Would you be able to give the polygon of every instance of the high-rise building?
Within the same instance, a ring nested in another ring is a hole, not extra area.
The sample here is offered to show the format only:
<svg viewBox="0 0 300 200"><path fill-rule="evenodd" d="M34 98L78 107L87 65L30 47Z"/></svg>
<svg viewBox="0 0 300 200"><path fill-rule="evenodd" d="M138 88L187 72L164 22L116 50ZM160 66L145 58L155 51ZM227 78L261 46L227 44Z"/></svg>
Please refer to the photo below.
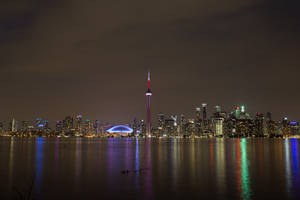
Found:
<svg viewBox="0 0 300 200"><path fill-rule="evenodd" d="M196 111L195 126L195 134L196 132L197 136L200 136L201 132L201 121L202 123L201 116L201 109L202 108L198 107L194 110Z"/></svg>
<svg viewBox="0 0 300 200"><path fill-rule="evenodd" d="M69 116L65 117L65 118L62 123L63 123L63 127L65 135L66 134L70 134L75 131L74 128L74 121L73 117Z"/></svg>
<svg viewBox="0 0 300 200"><path fill-rule="evenodd" d="M267 112L266 115L266 119L267 121L271 121L272 120L272 116L271 112Z"/></svg>
<svg viewBox="0 0 300 200"><path fill-rule="evenodd" d="M4 124L1 120L0 122L0 133L3 133L4 131Z"/></svg>
<svg viewBox="0 0 300 200"><path fill-rule="evenodd" d="M224 123L226 116L226 112L222 112L221 106L216 106L216 111L213 115L212 119L213 125L213 131L214 135L219 137L224 135Z"/></svg>
<svg viewBox="0 0 300 200"><path fill-rule="evenodd" d="M196 110L196 121L200 121L201 119L201 108L200 107L196 107L195 112Z"/></svg>
<svg viewBox="0 0 300 200"><path fill-rule="evenodd" d="M219 113L221 112L221 106L217 105L216 108L216 112Z"/></svg>
<svg viewBox="0 0 300 200"><path fill-rule="evenodd" d="M144 135L146 131L145 122L144 120L140 120L139 126L139 130L138 130L141 135Z"/></svg>
<svg viewBox="0 0 300 200"><path fill-rule="evenodd" d="M75 135L78 136L82 136L82 116L83 115L79 114L74 117L75 127Z"/></svg>
<svg viewBox="0 0 300 200"><path fill-rule="evenodd" d="M62 132L63 128L63 124L61 120L56 120L55 130L57 133L58 134Z"/></svg>
<svg viewBox="0 0 300 200"><path fill-rule="evenodd" d="M223 129L224 118L220 117L216 118L213 118L214 130L214 135L217 136L223 136L224 133L223 132L224 127Z"/></svg>
<svg viewBox="0 0 300 200"><path fill-rule="evenodd" d="M262 113L257 113L255 117L254 124L255 135L261 137L265 135L264 118L264 114Z"/></svg>
<svg viewBox="0 0 300 200"><path fill-rule="evenodd" d="M291 134L294 135L299 135L299 122L293 121L291 121L290 124Z"/></svg>
<svg viewBox="0 0 300 200"><path fill-rule="evenodd" d="M202 105L202 111L203 115L202 113L203 117L203 121L206 121L207 119L207 108L206 110L207 105L208 104L204 103Z"/></svg>
<svg viewBox="0 0 300 200"><path fill-rule="evenodd" d="M10 124L11 132L16 133L17 131L17 125L18 127L17 122L14 118L13 118Z"/></svg>
<svg viewBox="0 0 300 200"><path fill-rule="evenodd" d="M285 136L290 136L290 124L287 117L285 117L282 119L281 126L281 131L284 137Z"/></svg>
<svg viewBox="0 0 300 200"><path fill-rule="evenodd" d="M147 110L146 125L146 135L147 137L151 137L151 112L150 114L151 109L150 102L150 98L152 95L152 93L150 87L150 72L148 72L148 87L146 92L147 102Z"/></svg>
<svg viewBox="0 0 300 200"><path fill-rule="evenodd" d="M159 113L161 114L158 114L158 128L159 130L163 130L164 128L165 121L165 117L163 113Z"/></svg>

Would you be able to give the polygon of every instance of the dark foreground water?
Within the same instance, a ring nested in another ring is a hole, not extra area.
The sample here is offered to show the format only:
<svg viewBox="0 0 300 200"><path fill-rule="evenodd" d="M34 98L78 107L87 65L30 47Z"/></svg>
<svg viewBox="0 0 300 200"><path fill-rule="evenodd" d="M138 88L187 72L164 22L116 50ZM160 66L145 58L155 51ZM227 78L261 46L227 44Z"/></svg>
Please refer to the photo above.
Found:
<svg viewBox="0 0 300 200"><path fill-rule="evenodd" d="M294 139L166 139L161 140L155 139L150 140L125 138L97 139L70 138L62 139L55 138L51 139L42 138L32 139L0 138L0 199L20 199L17 195L29 195L28 189L33 185L31 199L171 199L291 199L300 199L300 140ZM129 173L122 173L123 170L129 170Z"/></svg>

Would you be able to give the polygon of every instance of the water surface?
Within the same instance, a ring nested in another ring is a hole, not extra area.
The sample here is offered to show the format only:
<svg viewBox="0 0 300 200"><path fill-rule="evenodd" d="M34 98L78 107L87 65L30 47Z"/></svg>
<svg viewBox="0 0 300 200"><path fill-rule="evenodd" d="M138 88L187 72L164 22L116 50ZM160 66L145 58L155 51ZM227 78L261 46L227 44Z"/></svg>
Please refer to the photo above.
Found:
<svg viewBox="0 0 300 200"><path fill-rule="evenodd" d="M0 199L18 199L18 192L24 195L29 194L28 190L32 184L32 199L168 199L277 199L300 199L300 175L299 166L300 140L296 139L159 139L111 138L103 139L97 138L93 139L77 138L31 138L27 139L17 138L0 138Z"/></svg>

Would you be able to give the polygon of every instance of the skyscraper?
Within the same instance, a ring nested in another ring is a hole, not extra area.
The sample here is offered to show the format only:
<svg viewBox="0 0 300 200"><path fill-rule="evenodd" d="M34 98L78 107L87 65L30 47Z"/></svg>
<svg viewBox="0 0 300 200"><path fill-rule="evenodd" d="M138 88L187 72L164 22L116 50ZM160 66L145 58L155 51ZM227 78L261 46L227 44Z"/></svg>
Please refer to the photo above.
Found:
<svg viewBox="0 0 300 200"><path fill-rule="evenodd" d="M146 135L147 137L151 137L151 117L150 113L151 109L150 104L150 98L152 94L151 90L150 89L150 72L148 72L148 87L146 92L147 102L147 113L146 128Z"/></svg>
<svg viewBox="0 0 300 200"><path fill-rule="evenodd" d="M206 109L207 105L208 104L204 103L202 105L202 125L205 130L207 127L207 107Z"/></svg>
<svg viewBox="0 0 300 200"><path fill-rule="evenodd" d="M201 111L200 107L196 107L196 112L195 127L195 131L198 137L199 135L200 137L201 131L201 121L202 123L201 116Z"/></svg>
<svg viewBox="0 0 300 200"><path fill-rule="evenodd" d="M202 104L203 120L206 121L207 117L207 112L206 108L207 104L205 103Z"/></svg>

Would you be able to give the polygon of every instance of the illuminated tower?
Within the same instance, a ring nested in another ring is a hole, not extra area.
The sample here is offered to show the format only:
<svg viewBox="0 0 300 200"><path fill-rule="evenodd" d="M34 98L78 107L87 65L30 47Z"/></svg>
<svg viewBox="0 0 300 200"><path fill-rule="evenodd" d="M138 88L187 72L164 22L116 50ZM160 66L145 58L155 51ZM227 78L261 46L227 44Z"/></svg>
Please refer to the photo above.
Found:
<svg viewBox="0 0 300 200"><path fill-rule="evenodd" d="M147 114L146 129L146 135L147 137L151 137L151 117L150 112L151 108L150 103L150 96L151 98L152 93L150 89L150 72L148 72L148 87L146 92L147 102Z"/></svg>

